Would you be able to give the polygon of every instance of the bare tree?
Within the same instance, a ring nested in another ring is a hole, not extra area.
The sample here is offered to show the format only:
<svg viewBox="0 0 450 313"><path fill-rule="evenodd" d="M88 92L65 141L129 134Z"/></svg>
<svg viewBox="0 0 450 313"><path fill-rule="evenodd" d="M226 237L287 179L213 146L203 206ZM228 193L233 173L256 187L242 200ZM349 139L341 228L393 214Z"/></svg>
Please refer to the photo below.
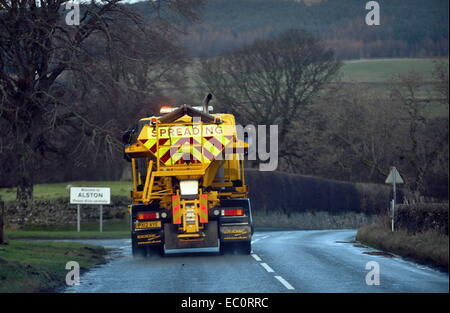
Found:
<svg viewBox="0 0 450 313"><path fill-rule="evenodd" d="M449 69L448 60L437 60L434 64L435 68L434 69L434 78L437 82L435 89L436 93L440 96L442 97L441 101L448 106L449 104Z"/></svg>
<svg viewBox="0 0 450 313"><path fill-rule="evenodd" d="M118 23L114 25L114 35L118 38L112 44L112 49L108 53L108 58L101 61L95 60L82 72L76 72L70 75L70 85L79 92L72 99L73 103L84 107L90 111L90 120L99 125L104 125L107 121L116 137L120 138L123 132L136 123L138 119L158 112L161 105L172 104L172 94L165 89L180 86L184 80L185 67L188 63L184 49L174 45L178 34L172 29L163 25L157 25L155 20L151 26L146 26L145 32L133 32L129 25ZM77 143L81 148L73 158L77 160L77 167L89 167L92 160L106 161L112 172L121 172L130 168L123 161L121 153L107 153L109 147L99 142L90 141ZM103 55L107 52L102 51L97 54Z"/></svg>
<svg viewBox="0 0 450 313"><path fill-rule="evenodd" d="M304 153L300 162L292 164L292 169L299 168L305 173L347 180L380 182L384 180L389 171L390 166L395 165L400 171L405 179L405 185L410 201L420 201L424 195L436 194L436 185L448 180L448 114L439 115L435 111L444 105L448 108L441 79L445 79L445 71L435 71L435 81L432 85L419 74L412 72L400 75L389 81L390 88L386 90L371 89L358 84L336 84L323 93L308 115L308 119L302 122L303 127L288 140L293 143L293 147L300 147L298 153ZM441 97L439 91L443 92Z"/></svg>
<svg viewBox="0 0 450 313"><path fill-rule="evenodd" d="M255 42L222 57L201 59L198 72L201 83L215 94L222 109L233 112L241 123L250 123L267 125L278 124L279 128L280 156L289 150L286 140L289 133L293 131L295 123L312 100L319 93L323 86L335 76L341 64L333 59L333 52L324 48L319 40L301 30L290 30L274 38L256 40Z"/></svg>
<svg viewBox="0 0 450 313"><path fill-rule="evenodd" d="M92 1L82 7L79 25L66 25L63 10L67 0L0 0L0 124L1 129L0 148L2 156L8 156L7 161L2 163L2 174L8 172L16 177L17 200L26 201L32 198L34 173L42 158L48 155L62 155L74 148L65 146L61 137L68 136L76 130L90 138L96 138L111 145L115 140L110 131L115 126L110 123L100 125L90 120L91 115L88 109L82 105L75 106L69 101L63 101L69 98L66 78L70 73L85 72L87 67L93 64L93 60L106 59L114 41L113 24L120 19L135 25L133 32L144 32L144 22L137 13L120 4L120 0ZM157 15L163 24L165 16L173 15L192 18L195 14L194 9L203 1L197 0L165 0L157 2L168 12ZM92 39L106 54L96 56Z"/></svg>
<svg viewBox="0 0 450 313"><path fill-rule="evenodd" d="M410 179L406 182L413 195L415 201L419 201L424 191L425 176L442 157L449 140L448 117L434 117L432 113L433 108L440 104L433 101L435 92L427 90L425 79L422 75L413 71L406 74L399 75L394 79L397 84L393 85L391 96L393 101L397 102L404 114L400 121L403 125L402 140L397 147L400 159L408 170ZM444 70L437 66L435 73L435 77L439 80L436 86L437 92L442 92L445 96L445 91L442 80L445 80ZM448 84L447 89L446 105L448 110ZM448 69L447 71L447 83L448 81Z"/></svg>

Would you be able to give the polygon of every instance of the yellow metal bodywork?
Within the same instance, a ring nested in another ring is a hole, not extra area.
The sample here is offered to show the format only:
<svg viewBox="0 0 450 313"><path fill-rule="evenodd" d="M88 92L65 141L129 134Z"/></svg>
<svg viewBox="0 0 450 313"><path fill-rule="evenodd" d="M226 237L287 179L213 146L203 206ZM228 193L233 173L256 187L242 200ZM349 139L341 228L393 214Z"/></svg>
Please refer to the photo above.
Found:
<svg viewBox="0 0 450 313"><path fill-rule="evenodd" d="M212 115L222 122L207 124L197 121L186 115L169 124L161 124L156 117L143 118L140 122L145 123L137 137L137 141L125 147L125 152L131 159L133 182L133 190L131 194L133 204L150 204L156 200L160 200L160 208L172 209L172 196L181 194L178 183L181 180L199 180L199 195L206 195L206 208L213 208L220 204L219 197L225 196L229 198L248 198L248 189L245 184L243 168L243 155L244 149L248 148L248 144L237 137L234 115L228 114ZM199 236L204 223L200 223L200 215L204 213L199 209L201 198L192 200L181 200L180 207L182 222L179 226L180 238L194 238ZM233 181L242 181L241 185L232 191L226 191L221 187L233 187ZM193 212L197 218L192 222L188 222L187 215ZM138 158L145 167L145 171L138 168ZM190 158L188 163L184 160L187 154Z"/></svg>

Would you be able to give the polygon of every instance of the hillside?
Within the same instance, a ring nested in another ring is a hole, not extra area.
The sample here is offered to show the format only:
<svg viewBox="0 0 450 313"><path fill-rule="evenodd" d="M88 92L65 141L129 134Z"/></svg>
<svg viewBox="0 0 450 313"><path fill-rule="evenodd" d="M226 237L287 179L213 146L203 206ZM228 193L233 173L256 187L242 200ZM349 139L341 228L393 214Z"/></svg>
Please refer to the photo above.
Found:
<svg viewBox="0 0 450 313"><path fill-rule="evenodd" d="M365 1L357 0L339 1L335 0L311 1L304 2L291 0L209 0L203 10L201 16L201 23L187 28L188 34L181 40L193 55L217 55L252 41L256 38L275 35L289 28L302 28L324 39L329 47L334 48L338 57L342 59L362 58L436 56L448 54L448 0L434 0L426 1L414 0L378 1L381 8L381 26L370 27L365 24ZM139 11L150 14L150 7L144 3L134 4Z"/></svg>

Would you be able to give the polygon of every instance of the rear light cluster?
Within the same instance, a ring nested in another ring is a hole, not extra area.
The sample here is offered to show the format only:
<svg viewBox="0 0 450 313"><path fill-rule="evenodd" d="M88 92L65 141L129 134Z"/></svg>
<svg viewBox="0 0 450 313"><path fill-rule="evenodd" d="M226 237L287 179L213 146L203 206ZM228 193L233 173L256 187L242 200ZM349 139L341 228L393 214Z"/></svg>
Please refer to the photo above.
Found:
<svg viewBox="0 0 450 313"><path fill-rule="evenodd" d="M137 220L143 220L158 219L159 217L159 213L157 212L140 212L142 213L137 213Z"/></svg>
<svg viewBox="0 0 450 313"><path fill-rule="evenodd" d="M240 216L244 215L244 210L242 209L223 209L222 212L222 216Z"/></svg>

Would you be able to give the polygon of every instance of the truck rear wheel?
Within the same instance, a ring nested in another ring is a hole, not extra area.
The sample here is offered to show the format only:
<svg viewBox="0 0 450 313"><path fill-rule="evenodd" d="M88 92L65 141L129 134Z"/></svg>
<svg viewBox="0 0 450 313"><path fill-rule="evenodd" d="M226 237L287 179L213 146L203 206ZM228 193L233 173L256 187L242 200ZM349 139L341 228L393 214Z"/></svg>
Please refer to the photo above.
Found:
<svg viewBox="0 0 450 313"><path fill-rule="evenodd" d="M147 248L147 257L159 257L164 256L164 250L162 246L150 246L148 247Z"/></svg>
<svg viewBox="0 0 450 313"><path fill-rule="evenodd" d="M147 255L147 247L140 247L133 245L132 246L132 253L133 257L138 258L145 258Z"/></svg>
<svg viewBox="0 0 450 313"><path fill-rule="evenodd" d="M156 257L163 256L164 254L162 247L158 246L150 246L152 247L145 246L141 247L132 245L132 253L133 257L137 258Z"/></svg>
<svg viewBox="0 0 450 313"><path fill-rule="evenodd" d="M239 254L251 254L251 242L249 241L244 241L246 242L241 242L237 243L236 248Z"/></svg>
<svg viewBox="0 0 450 313"><path fill-rule="evenodd" d="M220 254L224 255L225 254L242 254L246 255L251 254L251 243L250 241L246 241L244 242L222 242L220 246Z"/></svg>

